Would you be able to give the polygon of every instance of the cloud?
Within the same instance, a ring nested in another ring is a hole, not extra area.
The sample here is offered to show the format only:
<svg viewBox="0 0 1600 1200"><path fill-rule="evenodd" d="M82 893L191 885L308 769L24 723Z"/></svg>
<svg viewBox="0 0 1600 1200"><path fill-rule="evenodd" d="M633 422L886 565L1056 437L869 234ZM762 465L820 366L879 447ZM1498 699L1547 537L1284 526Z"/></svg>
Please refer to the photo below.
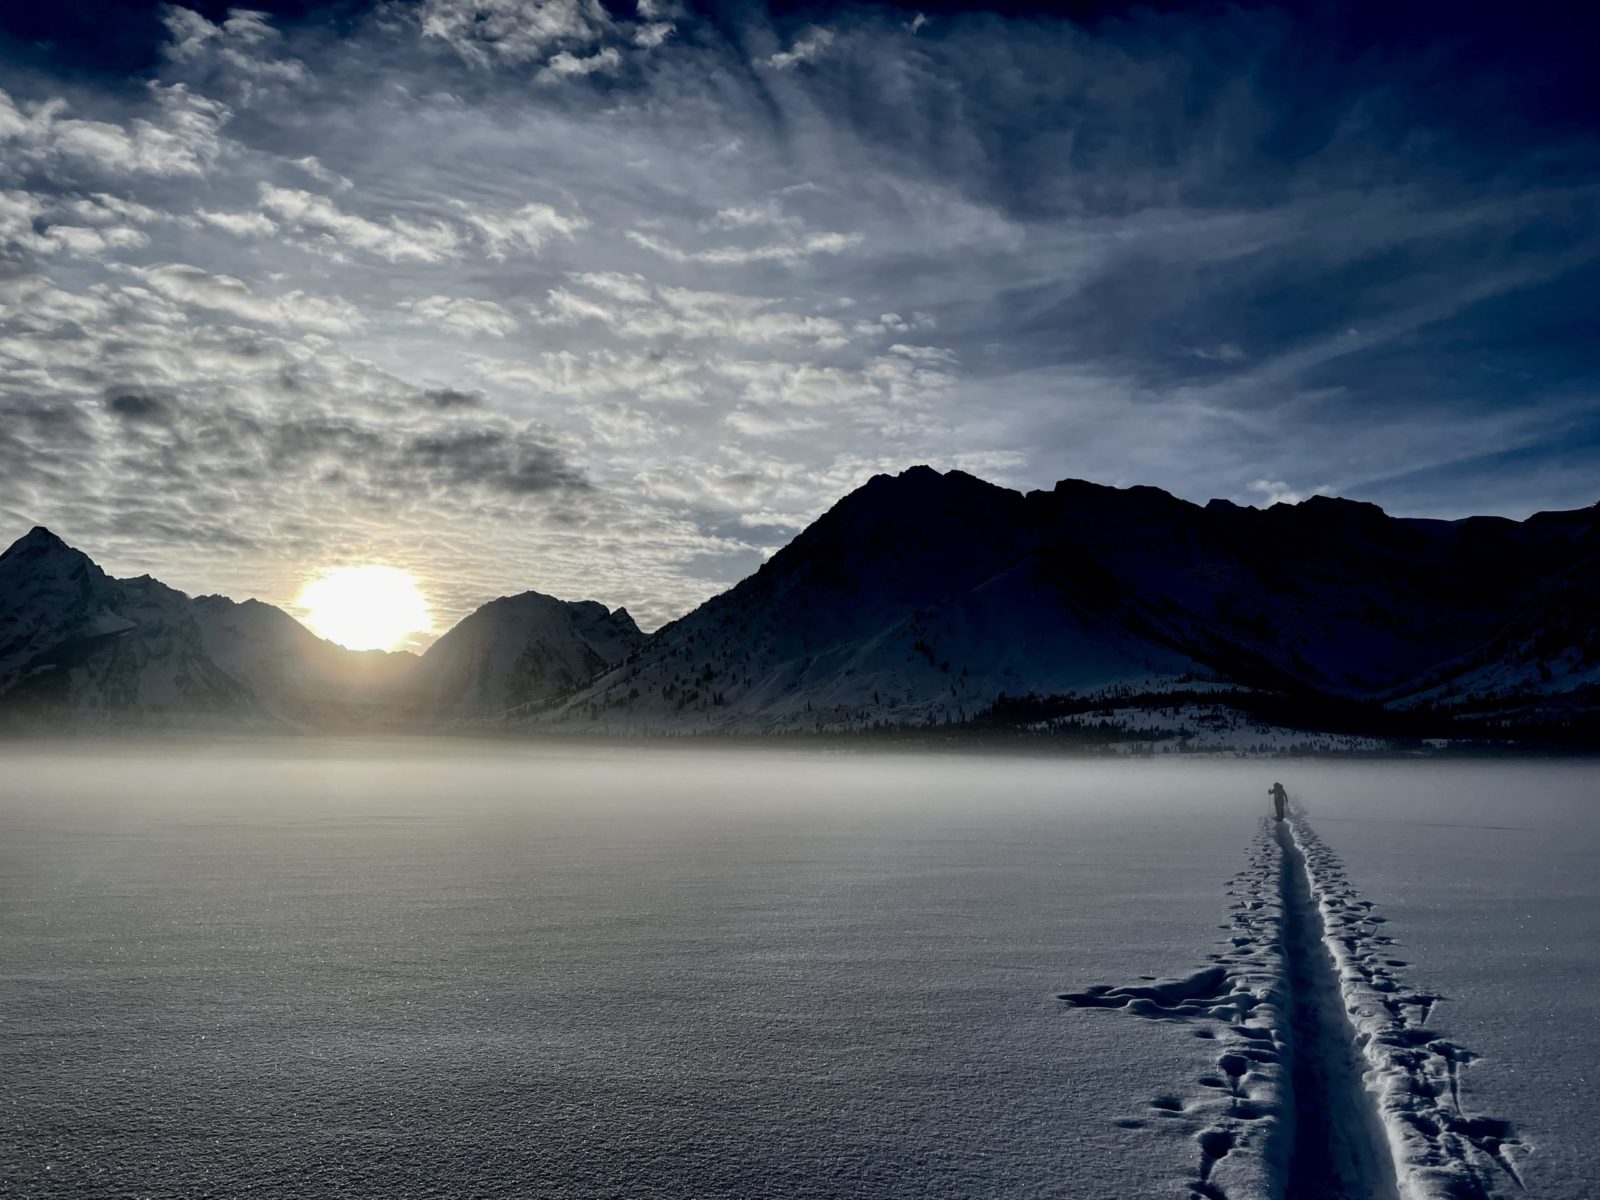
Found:
<svg viewBox="0 0 1600 1200"><path fill-rule="evenodd" d="M804 230L804 223L798 218L787 214L777 201L769 199L761 203L731 206L719 209L712 217L700 223L702 230L741 230L753 228L766 228L790 231Z"/></svg>
<svg viewBox="0 0 1600 1200"><path fill-rule="evenodd" d="M633 243L677 263L700 263L718 265L742 265L754 262L793 262L819 255L837 255L860 244L862 235L828 232L815 232L802 235L790 241L749 247L716 247L703 250L685 251L657 237L629 229L626 236Z"/></svg>
<svg viewBox="0 0 1600 1200"><path fill-rule="evenodd" d="M36 278L0 283L0 401L9 416L0 426L0 515L27 514L73 531L76 540L112 566L131 547L131 566L147 567L180 586L238 584L226 563L270 550L305 565L325 560L343 536L394 552L395 560L421 566L400 530L448 529L470 511L480 535L497 526L582 528L568 507L579 497L596 512L611 513L615 504L594 490L574 455L575 441L535 421L510 419L463 392L422 391L337 351L320 335L290 337L192 321L156 327L142 324L171 302L154 288L143 297L111 291L77 299ZM446 586L445 610L458 613L482 600L484 581L465 559L466 594ZM220 547L228 553L208 569L196 571L196 561ZM550 561L567 561L560 541L545 547ZM96 479L93 493L74 492L71 480ZM268 592L293 595L292 574ZM682 546L685 534L662 528L664 540ZM13 304L20 298L31 308L26 317Z"/></svg>
<svg viewBox="0 0 1600 1200"><path fill-rule="evenodd" d="M258 211L228 212L202 210L196 210L196 216L206 223L239 237L268 237L278 232L278 225L267 215Z"/></svg>
<svg viewBox="0 0 1600 1200"><path fill-rule="evenodd" d="M398 307L409 313L414 323L440 327L469 336L505 337L517 330L518 324L514 316L500 304L490 301L435 295L416 300L403 301Z"/></svg>
<svg viewBox="0 0 1600 1200"><path fill-rule="evenodd" d="M157 209L120 197L101 192L85 197L77 197L64 203L63 208L79 219L94 224L146 224L160 220L163 214Z"/></svg>
<svg viewBox="0 0 1600 1200"><path fill-rule="evenodd" d="M568 51L561 51L554 55L535 77L539 83L551 83L570 78L579 77L600 72L608 73L617 70L622 61L620 52L614 47L605 47L588 56L577 56Z"/></svg>
<svg viewBox="0 0 1600 1200"><path fill-rule="evenodd" d="M451 388L435 388L422 391L421 397L425 402L435 408L445 410L463 408L481 408L485 406L486 400L483 394L477 391L470 392Z"/></svg>
<svg viewBox="0 0 1600 1200"><path fill-rule="evenodd" d="M610 401L588 405L583 412L589 428L591 443L611 448L653 446L682 432L680 428L664 421L657 416L622 402Z"/></svg>
<svg viewBox="0 0 1600 1200"><path fill-rule="evenodd" d="M1222 363L1237 363L1245 360L1248 356L1244 350L1233 342L1224 342L1211 347L1196 347L1188 352L1195 357L1203 360Z"/></svg>
<svg viewBox="0 0 1600 1200"><path fill-rule="evenodd" d="M547 204L531 202L513 211L467 210L463 218L477 231L484 243L488 257L500 262L516 254L535 254L553 239L569 240L590 224L581 214L565 214Z"/></svg>
<svg viewBox="0 0 1600 1200"><path fill-rule="evenodd" d="M326 185L343 190L351 189L354 185L351 180L327 167L316 155L306 155L292 160L292 165L313 179Z"/></svg>
<svg viewBox="0 0 1600 1200"><path fill-rule="evenodd" d="M650 49L660 46L676 29L675 23L658 21L641 25L635 32L632 38L634 45L646 49Z"/></svg>
<svg viewBox="0 0 1600 1200"><path fill-rule="evenodd" d="M822 27L813 27L800 36L788 50L773 54L766 61L769 66L777 70L786 70L803 63L813 61L824 54L835 42L835 33L830 29Z"/></svg>
<svg viewBox="0 0 1600 1200"><path fill-rule="evenodd" d="M570 280L591 294L586 295L568 288L553 288L539 317L546 324L569 325L596 320L619 336L632 339L664 338L725 341L745 344L808 343L827 348L844 347L851 339L850 331L837 318L773 310L774 301L723 292L650 285L642 277L603 273L574 273Z"/></svg>
<svg viewBox="0 0 1600 1200"><path fill-rule="evenodd" d="M479 358L473 361L473 370L481 378L524 393L565 398L601 397L625 394L660 402L694 404L703 393L703 384L698 378L704 369L704 360L698 356L674 353L629 354L610 351L575 352L557 351L542 353L530 359Z"/></svg>
<svg viewBox="0 0 1600 1200"><path fill-rule="evenodd" d="M95 221L118 219L118 207L105 205L93 200L74 200L58 206L49 198L22 190L0 190L0 242L13 249L46 255L61 253L73 257L92 258L123 250L138 249L148 244L150 239L146 233L129 225L73 225L51 220L54 210L72 213L80 219Z"/></svg>
<svg viewBox="0 0 1600 1200"><path fill-rule="evenodd" d="M170 402L164 398L146 393L124 392L110 395L105 398L105 408L118 417L132 421L144 421L159 420L167 415Z"/></svg>
<svg viewBox="0 0 1600 1200"><path fill-rule="evenodd" d="M469 64L484 68L496 63L517 64L544 59L561 45L586 45L595 42L612 29L612 20L597 0L424 0L420 12L422 37L446 43Z"/></svg>
<svg viewBox="0 0 1600 1200"><path fill-rule="evenodd" d="M138 116L125 123L67 117L68 105L62 98L20 107L9 93L0 88L0 144L10 144L11 152L45 166L62 160L101 175L203 176L219 156L222 146L221 127L232 117L229 107L192 91L182 83L167 85L149 83L150 116Z"/></svg>
<svg viewBox="0 0 1600 1200"><path fill-rule="evenodd" d="M516 496L566 489L583 489L589 486L582 472L572 465L558 447L523 432L489 428L420 435L403 445L401 463L418 465L448 486L482 486Z"/></svg>
<svg viewBox="0 0 1600 1200"><path fill-rule="evenodd" d="M145 232L127 226L105 227L83 227L63 225L55 225L48 228L35 242L35 247L48 252L59 249L78 257L96 257L111 251L143 248L151 241Z"/></svg>
<svg viewBox="0 0 1600 1200"><path fill-rule="evenodd" d="M313 80L303 61L276 56L271 49L282 40L265 13L233 8L225 20L216 25L194 10L171 4L162 9L162 19L171 36L165 48L166 58L177 65L202 65L209 68L223 86L232 86L243 98L258 102L263 85L309 85Z"/></svg>
<svg viewBox="0 0 1600 1200"><path fill-rule="evenodd" d="M343 211L329 198L302 190L262 184L259 204L290 228L322 234L336 243L369 253L392 262L439 263L455 255L461 242L459 232L445 220L415 222L392 216L381 222Z"/></svg>
<svg viewBox="0 0 1600 1200"><path fill-rule="evenodd" d="M814 417L794 415L781 415L761 410L735 409L724 418L726 424L740 434L754 438L770 438L790 434L809 433L822 428L822 422ZM771 523L763 520L762 524Z"/></svg>
<svg viewBox="0 0 1600 1200"><path fill-rule="evenodd" d="M238 278L210 274L199 268L182 264L168 264L149 268L133 268L132 273L149 285L157 294L181 304L218 311L240 319L278 326L293 326L327 334L349 333L361 327L366 319L356 307L337 297L319 297L296 290L277 296L260 296Z"/></svg>

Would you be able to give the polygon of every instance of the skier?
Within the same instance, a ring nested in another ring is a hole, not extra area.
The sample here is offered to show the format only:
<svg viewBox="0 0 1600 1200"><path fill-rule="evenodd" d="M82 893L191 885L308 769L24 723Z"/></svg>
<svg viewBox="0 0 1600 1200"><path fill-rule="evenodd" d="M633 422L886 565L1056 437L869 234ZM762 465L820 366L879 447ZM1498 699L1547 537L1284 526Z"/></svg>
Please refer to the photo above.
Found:
<svg viewBox="0 0 1600 1200"><path fill-rule="evenodd" d="M1281 782L1276 782L1268 791L1273 800L1276 821L1284 820L1288 796L1285 789Z"/></svg>

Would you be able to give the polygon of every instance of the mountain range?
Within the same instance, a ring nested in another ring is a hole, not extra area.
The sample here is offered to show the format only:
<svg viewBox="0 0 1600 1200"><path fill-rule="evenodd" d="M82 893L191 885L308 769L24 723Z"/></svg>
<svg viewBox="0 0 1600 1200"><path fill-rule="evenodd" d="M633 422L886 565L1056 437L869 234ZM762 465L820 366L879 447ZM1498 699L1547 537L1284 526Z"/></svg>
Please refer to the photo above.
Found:
<svg viewBox="0 0 1600 1200"><path fill-rule="evenodd" d="M219 595L191 598L148 577L117 580L45 528L35 528L0 556L0 717L25 726L90 727L159 723L230 728L322 730L429 727L500 714L512 706L571 690L622 659L645 639L627 612L591 602L567 603L533 592L493 600L464 619L423 654L353 651L317 637L280 608L251 599L240 603Z"/></svg>
<svg viewBox="0 0 1600 1200"><path fill-rule="evenodd" d="M1452 521L1390 517L1375 505L1321 496L1259 510L1218 500L1198 506L1151 487L1114 488L1071 480L1027 494L923 466L875 478L844 498L739 584L646 638L625 611L528 592L486 603L419 656L349 651L317 638L278 608L214 596L191 599L147 577L116 581L48 531L36 528L0 557L0 711L91 725L150 719L317 729L477 727L631 734L850 732L896 730L1082 732L1089 718L1111 738L1138 712L1140 727L1172 735L1203 710L1247 711L1251 725L1417 737L1536 735L1586 743L1596 733L1600 694L1600 506L1527 518L1475 517Z"/></svg>

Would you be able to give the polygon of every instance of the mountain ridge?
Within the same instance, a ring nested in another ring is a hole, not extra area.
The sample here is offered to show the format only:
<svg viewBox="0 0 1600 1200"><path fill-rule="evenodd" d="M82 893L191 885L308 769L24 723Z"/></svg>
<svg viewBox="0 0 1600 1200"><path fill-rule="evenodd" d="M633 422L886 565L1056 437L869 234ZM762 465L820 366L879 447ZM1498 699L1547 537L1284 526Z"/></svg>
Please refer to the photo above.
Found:
<svg viewBox="0 0 1600 1200"><path fill-rule="evenodd" d="M646 637L624 610L527 591L486 602L416 658L357 656L317 639L283 611L253 600L184 596L152 580L116 581L40 526L0 557L0 708L17 685L14 659L54 637L72 663L39 661L43 675L73 674L140 623L129 614L160 609L172 650L188 656L186 684L232 713L317 729L336 719L358 726L659 734L845 733L930 726L992 729L1006 714L1111 711L1134 696L1142 710L1160 710L1163 696L1231 696L1256 712L1333 713L1336 725L1370 712L1376 727L1479 735L1497 728L1591 727L1600 708L1600 635L1591 598L1600 582L1600 506L1512 518L1393 518L1373 503L1321 496L1260 509L1217 499L1200 505L1151 486L1115 488L1074 479L1022 493L962 472L920 467L874 477L839 500L745 579ZM68 605L67 629L36 612L24 619L5 580L23 563L56 562L28 586L62 589L74 570L95 599Z"/></svg>
<svg viewBox="0 0 1600 1200"><path fill-rule="evenodd" d="M210 727L294 731L393 729L483 717L522 699L572 686L627 653L642 635L623 609L612 613L593 600L570 604L549 598L541 629L500 628L500 637L549 642L578 665L547 679L542 661L531 679L519 678L518 663L499 673L506 696L490 695L475 703L455 697L447 708L421 686L427 667L438 659L401 652L354 651L318 637L283 610L254 598L238 601L219 595L188 596L146 575L118 580L44 526L36 526L0 555L0 719L11 724L99 728L133 724L194 724ZM457 633L500 602L493 600L450 632Z"/></svg>
<svg viewBox="0 0 1600 1200"><path fill-rule="evenodd" d="M1325 497L1262 509L1215 501L1201 506L1148 486L1120 489L1069 479L1048 490L1014 492L964 474L919 467L896 476L880 475L845 497L745 580L659 631L645 650L553 709L519 716L530 726L759 732L837 731L970 720L1008 693L1091 694L1097 689L1155 691L1197 681L1362 702L1488 641L1537 584L1598 538L1600 506L1516 520L1393 518L1371 503ZM971 636L977 626L1010 631L1011 651ZM1013 591L1001 604L1002 578Z"/></svg>

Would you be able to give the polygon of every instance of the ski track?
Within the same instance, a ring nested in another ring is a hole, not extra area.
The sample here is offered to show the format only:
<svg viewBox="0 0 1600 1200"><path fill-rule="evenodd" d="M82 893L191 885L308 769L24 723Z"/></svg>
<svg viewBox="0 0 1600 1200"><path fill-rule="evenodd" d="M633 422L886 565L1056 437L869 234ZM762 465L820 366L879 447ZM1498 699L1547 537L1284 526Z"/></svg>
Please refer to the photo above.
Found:
<svg viewBox="0 0 1600 1200"><path fill-rule="evenodd" d="M1372 1172L1342 1193L1331 1183L1323 1195L1397 1196L1404 1200L1494 1200L1523 1190L1517 1160L1528 1151L1507 1121L1468 1114L1462 1104L1460 1076L1476 1056L1426 1029L1438 997L1406 985L1382 916L1348 883L1342 862L1296 812L1280 841L1277 823L1266 819L1247 849L1247 866L1227 883L1230 919L1222 947L1206 956L1208 965L1179 978L1143 977L1124 987L1098 985L1056 997L1071 1008L1119 1009L1147 1019L1193 1024L1194 1036L1216 1042L1215 1069L1197 1077L1190 1088L1151 1098L1145 1112L1115 1122L1127 1129L1178 1126L1193 1137L1198 1159L1187 1195L1204 1200L1276 1200L1288 1196L1296 1152L1296 1116L1321 1122L1353 1104L1367 1107L1348 1116L1389 1144L1361 1147L1362 1133L1342 1130L1327 1143L1335 1154L1359 1145L1347 1168ZM1333 1082L1348 1097L1294 1095L1296 1033L1319 1025L1350 1045L1304 1047L1301 1052L1319 1056L1311 1077ZM1330 957L1338 994L1295 996L1292 981L1327 977L1323 964L1289 959L1320 943ZM1335 1023L1341 1006L1348 1021Z"/></svg>
<svg viewBox="0 0 1600 1200"><path fill-rule="evenodd" d="M1507 1120L1468 1113L1463 1104L1460 1079L1476 1054L1435 1034L1427 1025L1441 997L1409 986L1399 971L1406 963L1393 956L1394 939L1383 932L1386 920L1349 884L1343 863L1298 813L1290 823L1291 836L1303 857L1310 888L1323 919L1324 942L1336 966L1345 1007L1366 1064L1366 1083L1389 1138L1403 1200L1486 1200L1523 1191L1519 1162L1529 1151Z"/></svg>

